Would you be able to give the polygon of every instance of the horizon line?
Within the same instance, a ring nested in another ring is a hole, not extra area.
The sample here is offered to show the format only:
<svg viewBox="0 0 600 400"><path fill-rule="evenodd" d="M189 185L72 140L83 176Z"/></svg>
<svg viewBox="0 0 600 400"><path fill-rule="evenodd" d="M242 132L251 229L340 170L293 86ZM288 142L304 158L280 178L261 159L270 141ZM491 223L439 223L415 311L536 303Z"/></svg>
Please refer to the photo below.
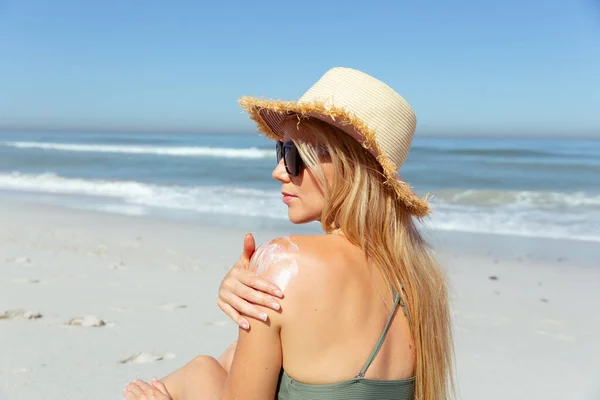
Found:
<svg viewBox="0 0 600 400"><path fill-rule="evenodd" d="M181 134L200 135L215 134L260 135L260 132L247 130L228 129L184 128L186 129L168 128L104 127L92 126L67 126L57 127L0 125L0 133L17 132L52 132L75 133L110 133L133 134ZM539 131L535 133L530 130L525 130L521 133L512 133L519 132L515 130L483 134L484 131L475 131L472 129L461 131L455 129L449 130L445 133L427 131L421 132L417 129L415 137L448 138L504 138L543 139L545 138L600 139L600 131L586 132L582 132L578 134L559 132L541 132Z"/></svg>

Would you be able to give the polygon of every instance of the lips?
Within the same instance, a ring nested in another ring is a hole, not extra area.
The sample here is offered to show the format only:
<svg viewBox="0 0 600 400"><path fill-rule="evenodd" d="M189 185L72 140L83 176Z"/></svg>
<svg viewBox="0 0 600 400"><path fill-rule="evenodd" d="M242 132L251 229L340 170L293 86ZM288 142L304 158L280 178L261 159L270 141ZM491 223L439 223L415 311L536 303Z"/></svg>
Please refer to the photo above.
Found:
<svg viewBox="0 0 600 400"><path fill-rule="evenodd" d="M282 201L286 204L287 204L293 201L293 200L298 197L294 195L286 192L282 192L283 198L282 196Z"/></svg>

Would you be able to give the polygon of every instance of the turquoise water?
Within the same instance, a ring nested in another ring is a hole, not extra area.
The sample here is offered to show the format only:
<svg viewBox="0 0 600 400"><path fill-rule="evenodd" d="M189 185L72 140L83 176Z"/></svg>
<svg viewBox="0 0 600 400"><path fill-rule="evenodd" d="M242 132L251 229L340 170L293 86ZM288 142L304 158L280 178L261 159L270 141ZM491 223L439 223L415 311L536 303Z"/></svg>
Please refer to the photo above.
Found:
<svg viewBox="0 0 600 400"><path fill-rule="evenodd" d="M281 201L280 185L270 178L275 162L274 144L261 137L253 135L127 134L104 133L0 132L0 196L15 196L28 201L60 204L64 206L138 215L158 215L170 218L193 218L243 227L251 222L265 227L288 226L286 207ZM425 221L427 227L435 229L577 239L600 241L600 140L541 139L423 138L417 137L400 175L421 195L431 193L433 215Z"/></svg>

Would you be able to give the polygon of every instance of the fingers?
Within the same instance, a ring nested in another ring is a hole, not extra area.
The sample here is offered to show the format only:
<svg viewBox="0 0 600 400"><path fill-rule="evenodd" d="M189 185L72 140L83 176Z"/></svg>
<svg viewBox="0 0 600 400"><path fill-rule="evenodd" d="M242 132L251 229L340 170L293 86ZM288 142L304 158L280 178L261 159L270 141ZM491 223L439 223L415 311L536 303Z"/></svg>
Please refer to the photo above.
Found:
<svg viewBox="0 0 600 400"><path fill-rule="evenodd" d="M152 380L152 386L159 390L160 392L166 396L170 396L170 395L166 387L163 383L163 382L154 378Z"/></svg>
<svg viewBox="0 0 600 400"><path fill-rule="evenodd" d="M266 321L267 315L256 306L250 303L243 298L233 295L227 297L225 303L234 309L240 314L251 317L261 320ZM242 290L238 289L235 291L238 292Z"/></svg>
<svg viewBox="0 0 600 400"><path fill-rule="evenodd" d="M126 387L124 390L127 400L134 400L143 399L144 393L142 389L134 382L130 382Z"/></svg>
<svg viewBox="0 0 600 400"><path fill-rule="evenodd" d="M123 390L123 391L126 400L138 400L141 398L135 394L128 389L129 385Z"/></svg>
<svg viewBox="0 0 600 400"><path fill-rule="evenodd" d="M241 269L231 270L229 275L223 280L220 286L218 299L233 306L239 313L240 311L233 302L235 298L241 298L249 302L262 305L279 311L280 305L275 297L283 297L282 291L274 284L256 275L250 271Z"/></svg>
<svg viewBox="0 0 600 400"><path fill-rule="evenodd" d="M124 390L127 400L172 400L172 399L163 383L153 379L153 386L141 380L136 380L128 384Z"/></svg>
<svg viewBox="0 0 600 400"><path fill-rule="evenodd" d="M242 329L249 329L250 325L248 321L244 318L229 304L220 299L216 302L221 310Z"/></svg>
<svg viewBox="0 0 600 400"><path fill-rule="evenodd" d="M138 400L141 398L131 392L126 389L124 389L125 399L128 400Z"/></svg>
<svg viewBox="0 0 600 400"><path fill-rule="evenodd" d="M234 293L240 298L254 305L259 305L271 308L277 311L281 308L279 302L273 297L269 295L255 289L250 285L257 285L251 278L249 283L240 282L235 285L233 289ZM255 316L254 314L246 314L248 315ZM256 310L258 311L258 307Z"/></svg>
<svg viewBox="0 0 600 400"><path fill-rule="evenodd" d="M254 238L252 234L248 233L244 238L243 251L243 257L244 257L249 261L252 256L254 252L256 247Z"/></svg>
<svg viewBox="0 0 600 400"><path fill-rule="evenodd" d="M260 277L249 271L246 273L240 273L239 280L246 285L259 291L265 293L281 298L283 297L283 293L280 288L271 282ZM268 304L263 304L268 307L271 308ZM246 299L251 301L253 299Z"/></svg>
<svg viewBox="0 0 600 400"><path fill-rule="evenodd" d="M155 391L153 387L147 383L139 379L133 382L133 383L137 385L142 390L144 394L149 394Z"/></svg>

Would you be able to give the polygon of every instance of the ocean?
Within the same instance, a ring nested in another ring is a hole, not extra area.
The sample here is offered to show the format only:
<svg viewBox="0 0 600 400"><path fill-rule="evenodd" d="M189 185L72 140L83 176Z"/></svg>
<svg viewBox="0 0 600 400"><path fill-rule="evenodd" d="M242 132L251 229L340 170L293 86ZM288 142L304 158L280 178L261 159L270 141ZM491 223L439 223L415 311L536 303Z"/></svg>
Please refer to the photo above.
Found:
<svg viewBox="0 0 600 400"><path fill-rule="evenodd" d="M246 228L286 228L292 225L287 219L286 206L281 202L280 185L270 177L275 164L274 144L261 136L249 134L145 134L49 132L1 132L0 137L0 196L29 202L131 215L190 220L205 223ZM600 242L600 140L580 139L448 138L417 137L400 175L421 195L430 194L433 214L424 221L425 229L489 233L539 237L565 238Z"/></svg>

